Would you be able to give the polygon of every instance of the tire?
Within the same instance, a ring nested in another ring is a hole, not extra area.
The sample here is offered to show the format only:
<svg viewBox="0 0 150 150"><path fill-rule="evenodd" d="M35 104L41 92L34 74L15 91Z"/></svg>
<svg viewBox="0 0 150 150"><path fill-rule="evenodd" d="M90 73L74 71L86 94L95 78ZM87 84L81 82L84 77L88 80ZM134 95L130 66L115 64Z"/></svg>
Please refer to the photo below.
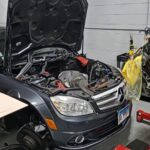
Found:
<svg viewBox="0 0 150 150"><path fill-rule="evenodd" d="M17 137L17 141L21 144L25 146L28 150L44 150L45 148L41 138L33 131L29 128L24 128L18 133Z"/></svg>

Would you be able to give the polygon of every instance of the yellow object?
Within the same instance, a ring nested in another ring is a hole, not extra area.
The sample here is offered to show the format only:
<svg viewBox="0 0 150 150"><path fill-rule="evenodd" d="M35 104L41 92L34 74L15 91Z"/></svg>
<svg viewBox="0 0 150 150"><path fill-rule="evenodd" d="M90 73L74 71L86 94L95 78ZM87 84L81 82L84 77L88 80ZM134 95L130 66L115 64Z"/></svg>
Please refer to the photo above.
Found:
<svg viewBox="0 0 150 150"><path fill-rule="evenodd" d="M129 55L131 55L129 56L134 55L134 51L133 50L129 50Z"/></svg>
<svg viewBox="0 0 150 150"><path fill-rule="evenodd" d="M130 99L136 99L136 100L140 99L142 84L142 55L138 56L134 59L130 59L126 62L124 67L122 71L122 74L127 82L127 98Z"/></svg>

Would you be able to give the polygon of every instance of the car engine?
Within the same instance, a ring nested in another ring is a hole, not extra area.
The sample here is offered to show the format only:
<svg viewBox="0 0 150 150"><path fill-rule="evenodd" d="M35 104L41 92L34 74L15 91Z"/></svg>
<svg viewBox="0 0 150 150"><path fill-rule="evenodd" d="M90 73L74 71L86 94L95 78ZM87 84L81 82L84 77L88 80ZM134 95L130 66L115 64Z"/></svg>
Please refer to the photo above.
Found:
<svg viewBox="0 0 150 150"><path fill-rule="evenodd" d="M92 95L97 92L103 90L104 90L113 86L120 80L121 80L120 72L112 67L109 67L101 62L87 59L86 58L81 56L77 56L63 49L51 49L45 48L45 53L41 53L37 51L30 55L26 56L26 60L25 62L25 58L20 58L21 62L18 62L13 65L13 70L16 75L16 79L20 80L39 88L40 89L50 94L54 94L60 92L66 92L75 89L81 90L88 94ZM86 59L88 63L87 64L83 66L82 62L77 59L77 57L80 57ZM21 67L23 64L23 68ZM19 69L19 67L21 68L23 69Z"/></svg>

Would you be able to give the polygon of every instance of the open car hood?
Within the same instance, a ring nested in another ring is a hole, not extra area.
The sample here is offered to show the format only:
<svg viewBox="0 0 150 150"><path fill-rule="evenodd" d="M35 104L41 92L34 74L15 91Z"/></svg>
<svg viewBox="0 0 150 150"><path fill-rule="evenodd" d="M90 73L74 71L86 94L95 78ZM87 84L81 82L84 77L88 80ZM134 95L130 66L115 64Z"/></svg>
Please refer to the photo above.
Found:
<svg viewBox="0 0 150 150"><path fill-rule="evenodd" d="M9 33L9 40L11 44L11 50L13 54L20 54L24 51L30 49L30 50L36 48L40 46L64 46L74 51L80 50L83 38L83 34L86 16L87 10L88 5L86 0L9 0L8 15L9 18L7 24L8 29Z"/></svg>

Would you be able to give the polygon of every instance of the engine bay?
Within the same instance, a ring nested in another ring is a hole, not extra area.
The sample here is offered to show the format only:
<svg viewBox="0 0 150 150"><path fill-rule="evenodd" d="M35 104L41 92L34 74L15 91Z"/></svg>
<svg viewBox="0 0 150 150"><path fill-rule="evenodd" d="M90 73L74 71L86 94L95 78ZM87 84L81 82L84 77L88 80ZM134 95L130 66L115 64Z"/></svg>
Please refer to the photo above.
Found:
<svg viewBox="0 0 150 150"><path fill-rule="evenodd" d="M83 92L89 95L93 95L97 92L110 88L118 83L122 79L119 71L100 62L94 60L88 59L83 56L78 55L61 48L43 48L43 50L38 50L25 56L18 58L17 62L12 60L13 64L12 66L15 77L17 79L45 91L49 94L56 94L60 92L66 92L72 90L78 90Z"/></svg>

